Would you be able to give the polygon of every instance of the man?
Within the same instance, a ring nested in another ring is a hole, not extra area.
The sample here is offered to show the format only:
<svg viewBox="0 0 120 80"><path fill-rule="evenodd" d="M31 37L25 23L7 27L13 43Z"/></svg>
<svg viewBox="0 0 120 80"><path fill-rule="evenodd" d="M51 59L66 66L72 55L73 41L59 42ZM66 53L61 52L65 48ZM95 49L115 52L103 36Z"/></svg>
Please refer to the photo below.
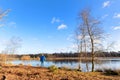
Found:
<svg viewBox="0 0 120 80"><path fill-rule="evenodd" d="M44 62L46 59L44 55L42 53L42 57L41 55L40 58L41 66L44 66Z"/></svg>

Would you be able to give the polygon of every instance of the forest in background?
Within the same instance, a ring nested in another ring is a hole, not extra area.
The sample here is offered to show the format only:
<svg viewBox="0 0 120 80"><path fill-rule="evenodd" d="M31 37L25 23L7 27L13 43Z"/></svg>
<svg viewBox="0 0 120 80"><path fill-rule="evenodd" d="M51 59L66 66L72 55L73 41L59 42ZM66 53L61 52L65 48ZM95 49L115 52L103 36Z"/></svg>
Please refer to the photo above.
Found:
<svg viewBox="0 0 120 80"><path fill-rule="evenodd" d="M30 56L32 58L36 58L42 55L43 54L47 57L45 58L64 58L71 57L71 58L75 57L79 57L80 55L80 53L51 53L53 54L45 53L39 53L37 54L26 54L20 55L14 54L14 56L18 57L16 58L21 58L23 56ZM96 57L120 57L120 51L118 52L96 52ZM88 53L87 51L87 56L86 55L86 54L83 53L85 52L81 53L81 57L85 57L91 57L91 53L89 51Z"/></svg>

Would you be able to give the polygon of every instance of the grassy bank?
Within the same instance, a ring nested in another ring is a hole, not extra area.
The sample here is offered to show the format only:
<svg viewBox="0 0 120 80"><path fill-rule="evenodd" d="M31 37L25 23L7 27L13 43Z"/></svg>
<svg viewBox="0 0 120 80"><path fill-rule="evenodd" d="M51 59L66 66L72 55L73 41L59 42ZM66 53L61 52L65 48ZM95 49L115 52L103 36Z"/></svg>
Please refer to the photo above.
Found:
<svg viewBox="0 0 120 80"><path fill-rule="evenodd" d="M19 65L20 66L1 66L0 71L0 80L2 80L2 78L6 78L6 80L119 80L120 78L120 76L119 76L109 75L111 76L106 75L102 72L82 72L74 70L70 70L61 68L62 69L52 67L50 68L36 67Z"/></svg>

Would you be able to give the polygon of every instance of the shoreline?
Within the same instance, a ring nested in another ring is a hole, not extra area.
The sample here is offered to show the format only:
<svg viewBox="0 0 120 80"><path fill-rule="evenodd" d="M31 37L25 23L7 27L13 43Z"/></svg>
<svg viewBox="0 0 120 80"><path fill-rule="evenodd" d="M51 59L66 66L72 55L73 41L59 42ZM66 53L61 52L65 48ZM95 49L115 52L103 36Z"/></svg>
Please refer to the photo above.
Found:
<svg viewBox="0 0 120 80"><path fill-rule="evenodd" d="M62 57L60 58L47 58L47 60L81 60L79 59L84 60L91 60L91 57L85 57L87 58L83 57L80 58L76 57ZM95 60L104 60L109 59L107 60L112 59L120 59L120 57L95 57Z"/></svg>
<svg viewBox="0 0 120 80"><path fill-rule="evenodd" d="M61 60L65 61L63 60L77 60L75 61L84 60L82 61L86 60L90 61L91 59L91 57L80 57L82 58L76 57L59 57L61 58L57 57L58 58L53 57L49 58L51 57L45 59L48 61L55 61L59 60L57 61ZM4 62L7 61L20 60L26 61L31 60L39 60L39 58L31 58L27 59L13 58L8 58L5 60L0 60L0 61ZM118 60L116 59L120 60L120 57L95 57L95 60Z"/></svg>

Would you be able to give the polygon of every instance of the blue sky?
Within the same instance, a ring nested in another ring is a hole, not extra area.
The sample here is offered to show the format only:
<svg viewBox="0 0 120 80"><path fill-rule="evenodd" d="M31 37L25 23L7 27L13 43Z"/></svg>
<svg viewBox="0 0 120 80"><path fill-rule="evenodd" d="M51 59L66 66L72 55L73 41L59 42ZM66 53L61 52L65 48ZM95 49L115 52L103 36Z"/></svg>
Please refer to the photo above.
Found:
<svg viewBox="0 0 120 80"><path fill-rule="evenodd" d="M120 51L120 36L119 38L120 30L120 4L119 6L120 0L0 0L0 8L3 10L10 9L10 12L4 17L3 22L0 22L0 51L4 50L6 46L5 45L10 39L10 38L14 36L19 37L22 39L22 46L19 50L18 54L29 53L33 53L46 52L50 53L57 52L66 52L73 51L74 45L73 37L75 29L77 25L77 21L78 13L83 9L87 7L89 7L92 11L92 16L100 20L101 21L101 25L104 29L106 33L110 36L106 43L110 42L115 41L115 51Z"/></svg>

